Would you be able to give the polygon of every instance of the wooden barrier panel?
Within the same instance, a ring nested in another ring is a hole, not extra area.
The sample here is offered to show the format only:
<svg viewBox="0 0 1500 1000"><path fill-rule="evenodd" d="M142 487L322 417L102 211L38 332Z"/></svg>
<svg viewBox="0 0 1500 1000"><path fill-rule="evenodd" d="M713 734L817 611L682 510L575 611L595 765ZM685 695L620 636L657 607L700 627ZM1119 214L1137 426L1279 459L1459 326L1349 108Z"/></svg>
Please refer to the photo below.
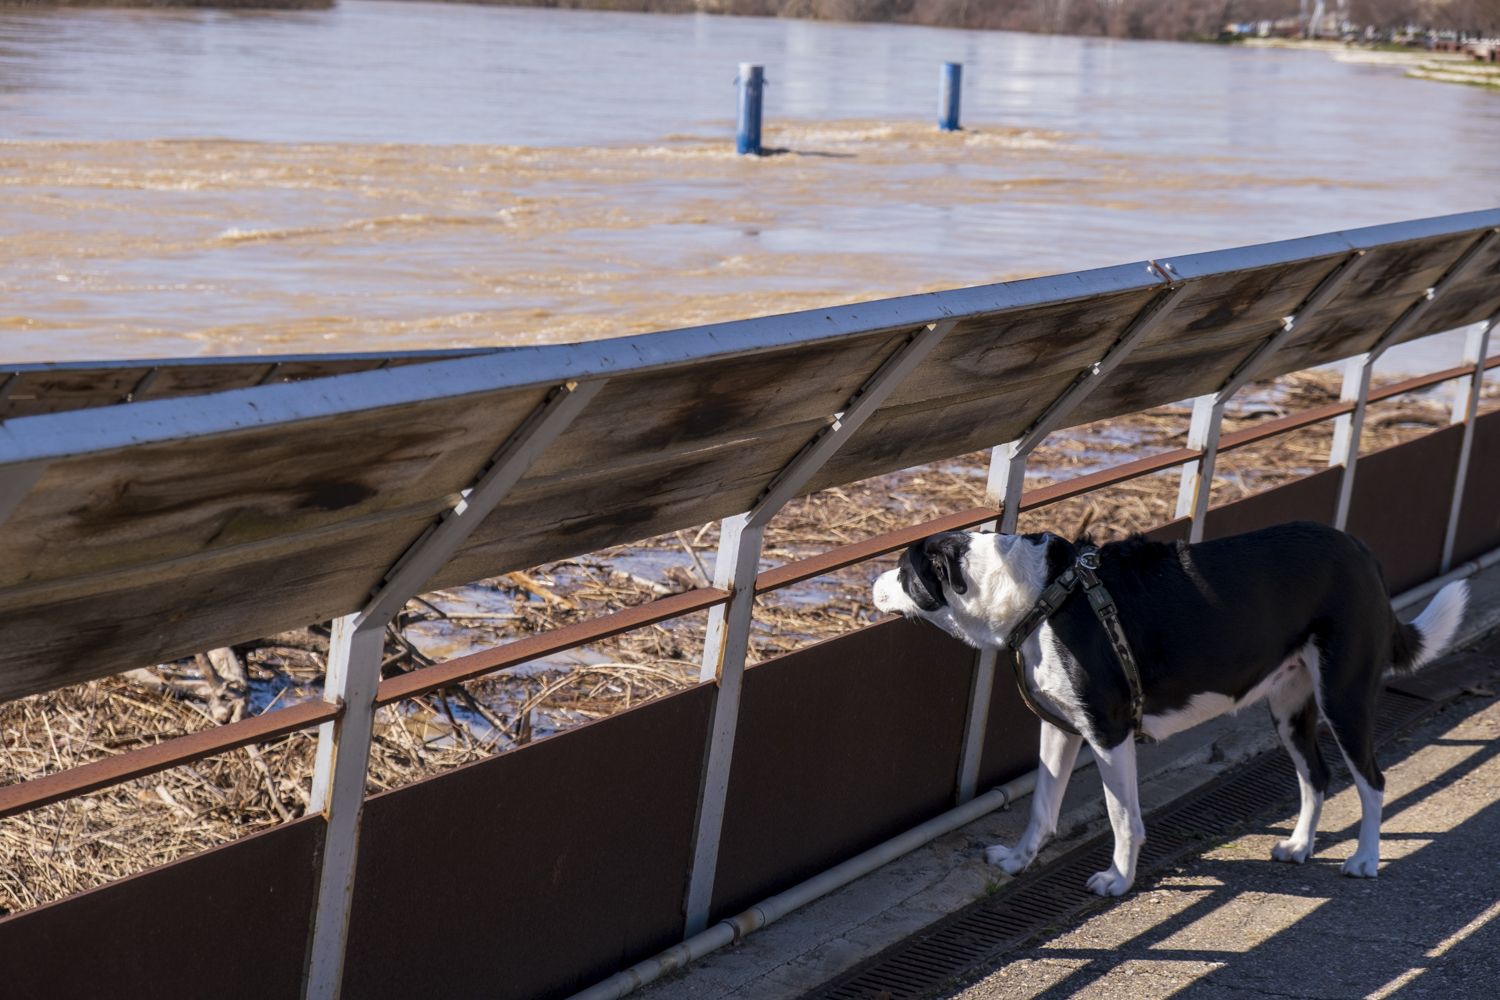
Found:
<svg viewBox="0 0 1500 1000"><path fill-rule="evenodd" d="M1161 292L1165 284L1144 263L1084 273L1091 294L961 322L861 430L816 476L805 492L868 477L874 469L895 470L989 446L1017 437L1072 381L1078 373L1103 356L1132 320Z"/></svg>
<svg viewBox="0 0 1500 1000"><path fill-rule="evenodd" d="M1488 319L1496 313L1495 289L1500 288L1500 240L1493 240L1481 252L1464 278L1445 291L1403 340L1408 340Z"/></svg>
<svg viewBox="0 0 1500 1000"><path fill-rule="evenodd" d="M746 671L713 898L713 920L729 915L952 807L975 652L927 624L894 619L765 662Z"/></svg>
<svg viewBox="0 0 1500 1000"><path fill-rule="evenodd" d="M381 353L267 356L37 364L0 366L0 420L132 402L220 392L266 384L328 377L357 372L490 353L494 348Z"/></svg>
<svg viewBox="0 0 1500 1000"><path fill-rule="evenodd" d="M366 1000L423 997L529 1000L569 994L680 940L700 762L707 735L711 688L700 686L549 739L371 798L365 805L342 996Z"/></svg>
<svg viewBox="0 0 1500 1000"><path fill-rule="evenodd" d="M315 863L324 825L320 816L294 822L0 921L0 995L16 1000L98 1000L122 998L161 1000L294 1000L300 996L315 881Z"/></svg>
<svg viewBox="0 0 1500 1000"><path fill-rule="evenodd" d="M1154 405L1139 400L1181 399L1218 390L1238 364L1278 330L1282 321L1352 252L1346 240L1335 235L1316 237L1230 251L1167 259L1161 263L1169 276L1188 282L1188 290L1170 317L1136 348L1107 383L1077 410L1074 421L1097 419Z"/></svg>
<svg viewBox="0 0 1500 1000"><path fill-rule="evenodd" d="M1332 300L1299 328L1264 371L1267 376L1310 367L1367 351L1411 306L1415 305L1481 235L1479 231L1456 232L1433 232L1433 226L1379 227L1344 234L1354 246L1366 248L1369 259ZM1415 230L1419 235L1384 243L1383 235L1409 231Z"/></svg>

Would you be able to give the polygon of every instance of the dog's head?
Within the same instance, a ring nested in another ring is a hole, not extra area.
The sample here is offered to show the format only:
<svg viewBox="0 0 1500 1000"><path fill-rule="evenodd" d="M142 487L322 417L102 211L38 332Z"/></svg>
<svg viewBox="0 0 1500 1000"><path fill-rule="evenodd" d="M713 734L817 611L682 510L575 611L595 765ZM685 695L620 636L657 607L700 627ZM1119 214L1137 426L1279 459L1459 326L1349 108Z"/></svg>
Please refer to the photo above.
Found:
<svg viewBox="0 0 1500 1000"><path fill-rule="evenodd" d="M896 568L881 575L873 587L873 601L878 610L926 620L974 646L1002 644L1010 629L1031 606L1047 582L1049 535L1009 535L986 532L945 532L926 537L905 549Z"/></svg>

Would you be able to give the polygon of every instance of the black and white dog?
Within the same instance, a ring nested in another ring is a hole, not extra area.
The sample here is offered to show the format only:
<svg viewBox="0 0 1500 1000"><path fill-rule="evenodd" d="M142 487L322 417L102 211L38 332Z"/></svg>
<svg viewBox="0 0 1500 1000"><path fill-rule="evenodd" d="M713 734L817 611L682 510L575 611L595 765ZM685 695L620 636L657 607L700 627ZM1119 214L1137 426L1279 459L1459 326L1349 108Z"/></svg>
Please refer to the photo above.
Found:
<svg viewBox="0 0 1500 1000"><path fill-rule="evenodd" d="M1153 542L1138 536L1100 548L1098 576L1116 603L1139 669L1144 696L1143 734L1157 740L1264 698L1298 775L1302 803L1294 832L1271 851L1276 860L1302 863L1309 855L1330 774L1315 737L1320 718L1328 722L1351 770L1363 808L1357 848L1342 868L1347 876L1376 877L1384 781L1373 750L1374 716L1382 679L1389 670L1410 671L1435 658L1451 642L1465 610L1467 584L1447 585L1410 626L1397 621L1378 562L1365 545L1339 530L1303 521L1194 545ZM1086 887L1100 895L1121 895L1131 886L1145 832L1140 814L1129 683L1085 595L1076 590L1021 647L1026 679L1036 699L1083 735L1073 735L1043 722L1037 780L1029 826L1015 847L990 846L985 858L1013 875L1025 868L1055 831L1061 799L1082 743L1088 740L1101 774L1114 837L1113 866L1090 877ZM1044 587L1076 562L1078 547L1050 533L1024 535L948 532L916 542L873 586L875 607L928 621L973 646L1003 648L1011 630L1033 605Z"/></svg>

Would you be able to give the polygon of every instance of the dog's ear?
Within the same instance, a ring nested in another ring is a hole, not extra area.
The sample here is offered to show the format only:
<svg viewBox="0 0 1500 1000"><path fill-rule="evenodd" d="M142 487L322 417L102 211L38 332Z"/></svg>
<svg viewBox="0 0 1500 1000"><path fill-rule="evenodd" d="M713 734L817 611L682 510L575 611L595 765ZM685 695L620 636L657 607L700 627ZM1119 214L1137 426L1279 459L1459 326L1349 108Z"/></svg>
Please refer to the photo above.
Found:
<svg viewBox="0 0 1500 1000"><path fill-rule="evenodd" d="M961 561L969 543L969 535L962 533L951 533L929 537L926 548L929 559L937 578L957 594L966 594L968 587L962 570Z"/></svg>

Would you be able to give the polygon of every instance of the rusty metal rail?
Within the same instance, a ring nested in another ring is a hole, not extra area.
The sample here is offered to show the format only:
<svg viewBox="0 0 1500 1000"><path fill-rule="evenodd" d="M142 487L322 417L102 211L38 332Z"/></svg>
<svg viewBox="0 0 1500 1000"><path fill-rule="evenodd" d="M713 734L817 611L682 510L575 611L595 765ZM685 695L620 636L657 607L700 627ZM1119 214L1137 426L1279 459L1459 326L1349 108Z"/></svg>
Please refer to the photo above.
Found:
<svg viewBox="0 0 1500 1000"><path fill-rule="evenodd" d="M242 747L337 720L342 713L342 706L321 701L308 701L232 723L163 741L157 744L41 777L0 788L0 819L25 811Z"/></svg>
<svg viewBox="0 0 1500 1000"><path fill-rule="evenodd" d="M414 697L495 671L605 639L624 632L708 609L728 601L728 591L712 588L698 588L521 639L490 649L460 657L380 682L376 699L376 705L387 705L406 698Z"/></svg>

